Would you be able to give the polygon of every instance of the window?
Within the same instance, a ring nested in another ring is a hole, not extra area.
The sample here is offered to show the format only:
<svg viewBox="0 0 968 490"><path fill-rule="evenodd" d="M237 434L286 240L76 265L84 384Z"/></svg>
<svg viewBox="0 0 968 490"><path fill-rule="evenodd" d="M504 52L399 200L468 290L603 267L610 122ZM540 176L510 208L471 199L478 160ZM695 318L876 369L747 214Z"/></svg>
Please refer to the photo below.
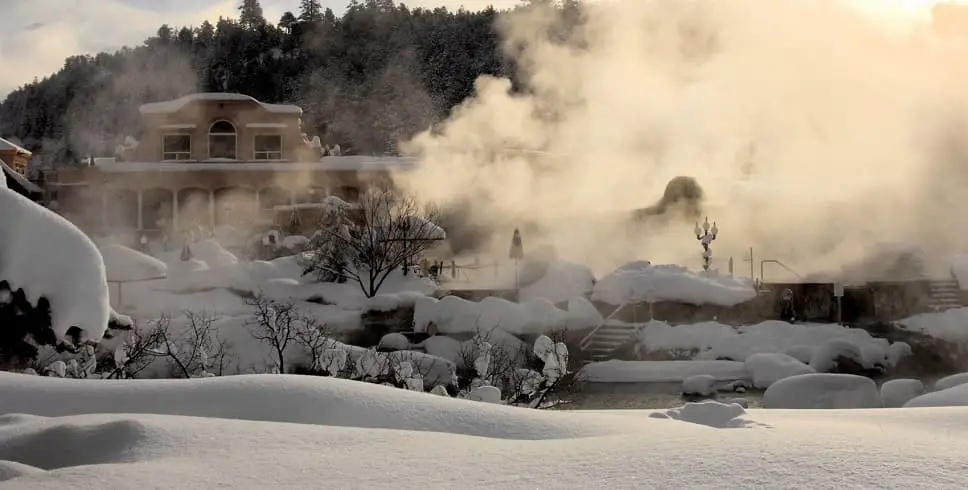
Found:
<svg viewBox="0 0 968 490"><path fill-rule="evenodd" d="M282 160L282 139L281 135L266 134L264 135L256 135L254 138L254 160Z"/></svg>
<svg viewBox="0 0 968 490"><path fill-rule="evenodd" d="M187 134L169 134L163 136L163 149L162 160L191 160L191 135Z"/></svg>
<svg viewBox="0 0 968 490"><path fill-rule="evenodd" d="M235 127L232 123L223 120L215 122L210 128L209 133L209 159L236 159L237 135Z"/></svg>

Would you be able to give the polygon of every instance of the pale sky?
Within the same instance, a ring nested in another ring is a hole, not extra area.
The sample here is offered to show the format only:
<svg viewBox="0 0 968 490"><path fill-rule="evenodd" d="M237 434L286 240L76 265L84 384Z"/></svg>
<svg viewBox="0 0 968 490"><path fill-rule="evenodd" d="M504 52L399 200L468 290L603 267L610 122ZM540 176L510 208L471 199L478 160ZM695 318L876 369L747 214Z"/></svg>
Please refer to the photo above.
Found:
<svg viewBox="0 0 968 490"><path fill-rule="evenodd" d="M33 80L53 73L63 66L64 58L74 54L91 54L106 50L113 51L125 45L139 45L163 24L179 27L185 25L198 25L204 20L214 21L220 16L237 17L240 0L0 0L0 100L14 89ZM450 8L464 7L476 11L491 4L500 9L516 4L519 0L411 0L402 2L413 8L444 5ZM275 24L286 9L298 13L299 0L261 0L266 18ZM345 9L347 0L322 0L323 7L330 7L339 14Z"/></svg>

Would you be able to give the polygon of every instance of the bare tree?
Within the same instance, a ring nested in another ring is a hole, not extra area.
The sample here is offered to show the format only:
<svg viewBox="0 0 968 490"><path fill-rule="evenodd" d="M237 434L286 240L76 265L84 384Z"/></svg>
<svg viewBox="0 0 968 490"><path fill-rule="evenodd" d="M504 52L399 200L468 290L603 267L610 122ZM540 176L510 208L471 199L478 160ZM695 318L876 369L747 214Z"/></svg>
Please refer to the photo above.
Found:
<svg viewBox="0 0 968 490"><path fill-rule="evenodd" d="M187 378L202 376L221 375L225 369L229 351L227 343L219 337L218 330L211 315L186 311L183 326L173 328L171 318L165 315L156 320L148 323L145 328L132 330L122 349L115 353L116 367L110 378L133 377L148 368L158 358L166 360L171 371L175 376Z"/></svg>
<svg viewBox="0 0 968 490"><path fill-rule="evenodd" d="M290 302L277 302L260 294L246 300L246 304L254 308L254 319L249 322L249 331L254 338L269 345L272 349L279 373L286 373L286 350L292 342L296 341L302 328L303 320L294 304Z"/></svg>
<svg viewBox="0 0 968 490"><path fill-rule="evenodd" d="M434 245L436 241L445 239L444 231L438 226L439 213L433 206L422 206L411 196L387 186L377 186L362 194L350 217L348 226L324 227L320 230L321 239L313 254L314 258L308 269L319 274L342 275L358 283L363 293L368 297L375 296L390 274L399 267L405 269L415 263L417 258ZM341 270L334 270L342 261L333 259L333 253L348 255L347 266Z"/></svg>
<svg viewBox="0 0 968 490"><path fill-rule="evenodd" d="M295 341L302 349L309 361L309 368L312 372L317 374L322 371L322 364L321 360L325 351L331 344L329 328L326 324L322 324L314 317L306 315L300 315L300 321L294 337Z"/></svg>

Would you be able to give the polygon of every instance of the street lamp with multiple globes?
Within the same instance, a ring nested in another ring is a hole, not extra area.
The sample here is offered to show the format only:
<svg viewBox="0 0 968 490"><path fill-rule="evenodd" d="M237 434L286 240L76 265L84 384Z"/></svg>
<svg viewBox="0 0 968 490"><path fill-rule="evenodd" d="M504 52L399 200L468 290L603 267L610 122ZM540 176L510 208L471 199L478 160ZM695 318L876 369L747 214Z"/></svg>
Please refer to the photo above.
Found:
<svg viewBox="0 0 968 490"><path fill-rule="evenodd" d="M694 231L697 239L703 247L703 251L702 255L703 259L703 270L708 271L711 265L712 255L710 244L716 239L718 232L718 228L715 221L710 227L710 223L706 217L701 229L697 221Z"/></svg>

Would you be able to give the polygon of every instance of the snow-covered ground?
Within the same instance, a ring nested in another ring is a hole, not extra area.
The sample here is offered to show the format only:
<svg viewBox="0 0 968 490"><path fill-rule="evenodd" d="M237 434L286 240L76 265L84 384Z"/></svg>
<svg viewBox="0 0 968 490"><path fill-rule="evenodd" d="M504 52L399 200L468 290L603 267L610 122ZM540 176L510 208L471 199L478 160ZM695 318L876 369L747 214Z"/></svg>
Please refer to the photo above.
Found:
<svg viewBox="0 0 968 490"><path fill-rule="evenodd" d="M968 408L938 409L795 411L745 410L738 406L704 402L664 411L545 412L458 400L336 379L267 375L192 380L92 382L0 374L0 472L4 489L133 488L209 489L215 482L228 488L530 488L552 486L556 488L864 488L875 482L878 488L961 488L968 475L962 456L968 451Z"/></svg>

